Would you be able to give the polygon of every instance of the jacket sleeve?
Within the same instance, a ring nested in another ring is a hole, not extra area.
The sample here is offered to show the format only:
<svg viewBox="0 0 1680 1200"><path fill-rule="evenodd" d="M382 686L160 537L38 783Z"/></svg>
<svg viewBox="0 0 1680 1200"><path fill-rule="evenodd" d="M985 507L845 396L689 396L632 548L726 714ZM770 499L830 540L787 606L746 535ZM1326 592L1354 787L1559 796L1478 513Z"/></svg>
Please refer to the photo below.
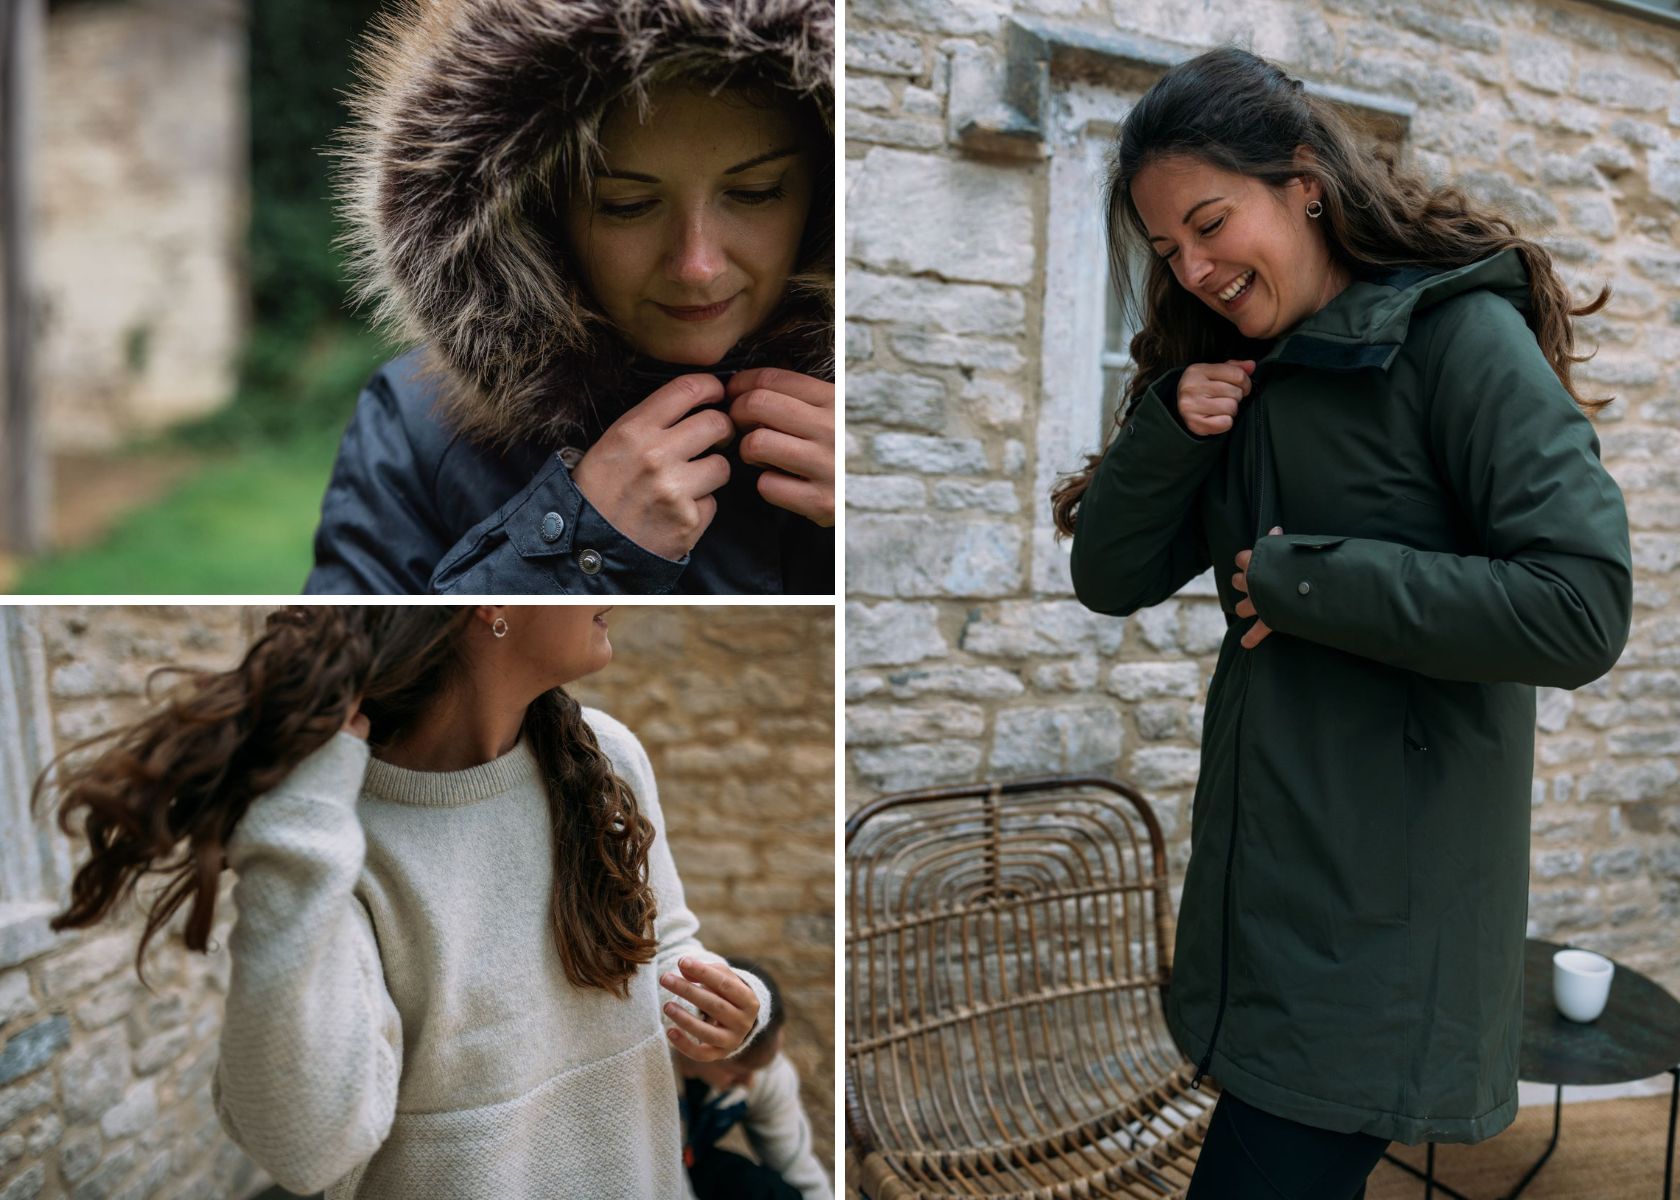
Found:
<svg viewBox="0 0 1680 1200"><path fill-rule="evenodd" d="M834 1200L830 1181L815 1153L811 1126L800 1101L798 1074L790 1061L780 1053L768 1066L756 1074L748 1093L745 1126L747 1137L760 1162L781 1176L784 1182L798 1191L802 1200Z"/></svg>
<svg viewBox="0 0 1680 1200"><path fill-rule="evenodd" d="M1199 490L1223 453L1228 434L1196 436L1180 423L1173 408L1181 370L1174 370L1151 385L1134 407L1098 465L1078 508L1070 565L1076 595L1085 606L1100 613L1126 615L1166 600L1212 564L1200 523Z"/></svg>
<svg viewBox="0 0 1680 1200"><path fill-rule="evenodd" d="M1610 670L1625 645L1631 621L1632 577L1627 517L1620 490L1601 463L1596 432L1562 387L1516 309L1489 292L1472 293L1434 324L1426 378L1432 385L1428 430L1438 465L1485 556L1426 551L1382 540L1291 533L1261 538L1251 559L1247 580L1258 615L1272 629L1441 679L1580 687Z"/></svg>
<svg viewBox="0 0 1680 1200"><path fill-rule="evenodd" d="M446 546L429 489L429 471L405 427L397 395L384 369L364 388L341 442L322 504L320 522L314 536L314 566L302 590L309 594L416 594L424 592L433 566Z"/></svg>
<svg viewBox="0 0 1680 1200"><path fill-rule="evenodd" d="M723 957L707 950L698 938L699 920L686 903L667 838L665 825L650 760L638 739L621 723L601 712L590 712L591 724L615 767L635 795L642 815L653 825L655 836L648 854L648 879L656 900L655 936L657 943L654 965L658 978L678 970L678 960L690 956L713 962L724 962ZM771 1002L767 987L754 973L736 970L736 974L752 989L759 1003L756 1024L733 1054L743 1053L769 1021ZM656 986L664 1025L672 1024L662 1011L665 1003L673 1001L693 1010L691 1005L660 986Z"/></svg>
<svg viewBox="0 0 1680 1200"><path fill-rule="evenodd" d="M469 531L442 556L430 578L430 589L439 593L488 594L665 594L674 589L690 559L669 560L644 548L614 528L577 489L560 454L550 455L525 487Z"/></svg>
<svg viewBox="0 0 1680 1200"><path fill-rule="evenodd" d="M319 1191L364 1165L388 1136L394 1116L402 1058L401 1021L386 989L371 922L352 892L363 863L366 843L354 809L369 754L367 743L341 732L302 762L276 789L253 804L229 841L229 863L237 874L233 895L238 914L229 942L232 969L212 1093L218 1116L228 1135L287 1190L305 1194Z"/></svg>

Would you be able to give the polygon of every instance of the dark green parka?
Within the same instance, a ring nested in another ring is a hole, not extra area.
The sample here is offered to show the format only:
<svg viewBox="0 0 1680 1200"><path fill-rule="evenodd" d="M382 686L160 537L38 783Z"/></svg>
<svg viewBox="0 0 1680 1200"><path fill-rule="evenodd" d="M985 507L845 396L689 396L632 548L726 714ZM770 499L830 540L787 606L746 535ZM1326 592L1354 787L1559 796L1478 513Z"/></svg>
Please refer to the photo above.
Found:
<svg viewBox="0 0 1680 1200"><path fill-rule="evenodd" d="M1078 597L1097 612L1124 615L1163 601L1212 564L1228 626L1209 690L1166 1019L1181 1049L1223 1087L1261 1109L1314 1126L1407 1142L1480 1142L1515 1118L1537 684L1574 689L1606 673L1621 653L1630 626L1632 562L1621 491L1600 463L1595 432L1551 371L1522 315L1528 305L1527 274L1514 250L1445 273L1416 268L1363 277L1275 342L1258 365L1232 431L1198 438L1175 415L1179 370L1161 377L1133 408L1081 500L1071 566ZM1250 651L1238 643L1252 621L1236 618L1235 555L1251 546L1250 595L1272 634Z"/></svg>

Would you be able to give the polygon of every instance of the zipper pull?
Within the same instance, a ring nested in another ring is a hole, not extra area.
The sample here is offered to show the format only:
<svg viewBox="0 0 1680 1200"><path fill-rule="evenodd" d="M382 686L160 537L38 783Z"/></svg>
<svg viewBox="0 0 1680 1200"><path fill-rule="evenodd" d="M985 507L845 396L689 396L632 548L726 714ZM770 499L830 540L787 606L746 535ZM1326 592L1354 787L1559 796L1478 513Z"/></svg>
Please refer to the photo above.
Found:
<svg viewBox="0 0 1680 1200"><path fill-rule="evenodd" d="M1196 1072L1191 1084L1192 1090L1199 1090L1200 1081L1208 1072L1211 1065L1212 1047L1210 1046Z"/></svg>

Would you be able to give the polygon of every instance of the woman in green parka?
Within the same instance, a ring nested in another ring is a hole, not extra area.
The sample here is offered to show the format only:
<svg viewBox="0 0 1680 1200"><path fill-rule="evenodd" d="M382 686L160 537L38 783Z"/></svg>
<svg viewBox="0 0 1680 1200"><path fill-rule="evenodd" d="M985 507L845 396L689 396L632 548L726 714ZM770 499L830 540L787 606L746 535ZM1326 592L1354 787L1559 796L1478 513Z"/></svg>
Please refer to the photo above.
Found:
<svg viewBox="0 0 1680 1200"><path fill-rule="evenodd" d="M1209 689L1166 1020L1181 1049L1222 1089L1190 1191L1191 1200L1289 1196L1350 1200L1390 1142L1478 1142L1503 1130L1516 1116L1536 685L1577 688L1609 671L1625 644L1631 613L1631 562L1624 500L1600 461L1590 410L1571 384L1572 318L1599 310L1609 294L1576 308L1544 250L1452 188L1432 188L1363 150L1334 111L1271 63L1224 48L1171 69L1127 116L1114 159L1107 212L1118 281L1129 246L1150 253L1131 379L1109 448L1056 488L1057 525L1073 535L1071 572L1080 601L1102 614L1128 614L1165 600L1211 566L1228 626Z"/></svg>

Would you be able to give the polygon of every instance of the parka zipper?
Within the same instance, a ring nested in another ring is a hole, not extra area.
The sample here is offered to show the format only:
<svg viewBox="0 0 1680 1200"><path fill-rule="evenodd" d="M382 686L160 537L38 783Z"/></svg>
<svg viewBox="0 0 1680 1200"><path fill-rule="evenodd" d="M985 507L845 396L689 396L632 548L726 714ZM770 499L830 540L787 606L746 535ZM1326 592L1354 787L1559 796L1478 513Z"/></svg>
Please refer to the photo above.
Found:
<svg viewBox="0 0 1680 1200"><path fill-rule="evenodd" d="M1201 1079L1209 1073L1217 1039L1227 1007L1231 916L1231 885L1234 867L1234 856L1240 812L1242 723L1243 709L1246 705L1247 683L1245 678L1242 705L1238 710L1235 734L1238 760L1236 764L1230 832L1228 842L1222 895L1221 947L1219 1000L1215 1020L1204 1055L1191 1082L1192 1090L1199 1090ZM1250 429L1248 440L1255 456L1255 543L1266 534L1266 477L1269 464L1269 453L1262 413L1263 393L1255 388L1253 404L1248 414ZM1255 375L1260 373L1257 363Z"/></svg>

